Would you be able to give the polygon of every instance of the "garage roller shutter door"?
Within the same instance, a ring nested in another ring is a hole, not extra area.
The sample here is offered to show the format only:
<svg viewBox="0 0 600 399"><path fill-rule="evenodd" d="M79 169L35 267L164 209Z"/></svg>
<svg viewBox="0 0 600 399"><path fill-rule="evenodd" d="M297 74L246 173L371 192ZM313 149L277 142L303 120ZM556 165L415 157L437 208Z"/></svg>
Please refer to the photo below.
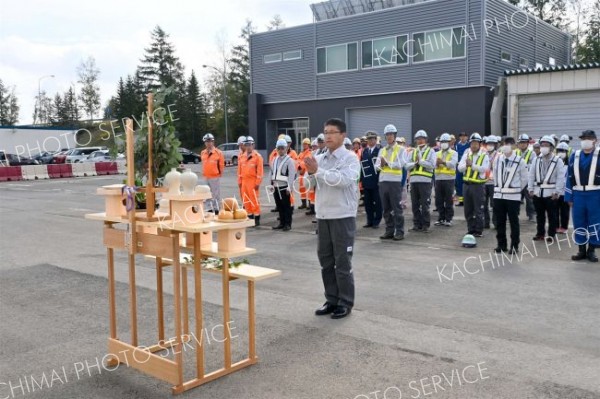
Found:
<svg viewBox="0 0 600 399"><path fill-rule="evenodd" d="M587 91L528 95L519 96L518 127L519 133L526 133L535 138L548 134L567 134L576 137L583 130L590 129L600 132L600 91L596 90Z"/></svg>
<svg viewBox="0 0 600 399"><path fill-rule="evenodd" d="M348 131L350 139L363 136L367 130L373 130L382 136L384 127L390 123L395 125L398 130L398 137L404 137L410 142L412 126L412 114L410 105L402 105L400 106L390 106L347 109L346 113L347 115L346 120L348 124Z"/></svg>

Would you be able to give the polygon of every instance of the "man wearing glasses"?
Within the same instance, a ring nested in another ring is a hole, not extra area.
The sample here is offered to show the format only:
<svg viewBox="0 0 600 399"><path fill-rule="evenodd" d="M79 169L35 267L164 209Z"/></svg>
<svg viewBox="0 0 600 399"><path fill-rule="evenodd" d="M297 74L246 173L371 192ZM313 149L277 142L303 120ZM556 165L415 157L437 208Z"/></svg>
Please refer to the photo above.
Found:
<svg viewBox="0 0 600 399"><path fill-rule="evenodd" d="M316 199L315 210L318 223L318 246L317 253L322 270L326 301L324 305L315 311L316 316L331 314L332 319L340 319L349 315L354 304L354 282L351 262L353 251L358 203L358 180L360 173L360 164L354 152L346 149L343 144L346 134L346 123L339 119L329 119L325 124L324 135L327 151L315 157L305 157L305 165L308 176L306 185L316 188Z"/></svg>

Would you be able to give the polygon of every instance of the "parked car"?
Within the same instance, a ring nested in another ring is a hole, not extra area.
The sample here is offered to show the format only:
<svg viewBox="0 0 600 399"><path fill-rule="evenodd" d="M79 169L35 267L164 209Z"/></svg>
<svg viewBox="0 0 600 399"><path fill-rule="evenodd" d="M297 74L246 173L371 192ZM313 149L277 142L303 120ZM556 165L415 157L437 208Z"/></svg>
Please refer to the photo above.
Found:
<svg viewBox="0 0 600 399"><path fill-rule="evenodd" d="M39 153L32 157L32 159L36 160L41 164L48 164L52 163L54 153L53 153L45 151Z"/></svg>
<svg viewBox="0 0 600 399"><path fill-rule="evenodd" d="M64 164L66 161L66 157L75 149L63 149L53 155L53 159L51 163L56 164Z"/></svg>
<svg viewBox="0 0 600 399"><path fill-rule="evenodd" d="M102 150L106 150L106 147L82 147L73 149L67 156L66 159L66 163L76 163L81 162L85 159L92 153L96 151Z"/></svg>
<svg viewBox="0 0 600 399"><path fill-rule="evenodd" d="M110 154L109 150L99 150L92 153L85 159L81 162L111 162L125 158L123 154L118 154L116 158L114 160Z"/></svg>
<svg viewBox="0 0 600 399"><path fill-rule="evenodd" d="M223 152L226 164L237 165L238 161L239 151L239 147L237 143L225 143L218 146L217 148Z"/></svg>
<svg viewBox="0 0 600 399"><path fill-rule="evenodd" d="M179 152L180 152L183 158L181 163L193 163L197 164L201 162L201 159L199 155L185 148L179 148Z"/></svg>
<svg viewBox="0 0 600 399"><path fill-rule="evenodd" d="M0 165L5 166L13 166L34 165L38 165L39 163L38 161L27 157L14 154L6 153L0 151Z"/></svg>

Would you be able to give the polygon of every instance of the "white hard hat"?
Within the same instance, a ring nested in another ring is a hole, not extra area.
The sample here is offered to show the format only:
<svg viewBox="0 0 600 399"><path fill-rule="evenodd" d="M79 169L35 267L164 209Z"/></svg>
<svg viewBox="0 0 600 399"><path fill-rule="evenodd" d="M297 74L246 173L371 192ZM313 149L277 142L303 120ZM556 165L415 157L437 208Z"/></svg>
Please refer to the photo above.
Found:
<svg viewBox="0 0 600 399"><path fill-rule="evenodd" d="M321 133L317 136L316 140L319 141L325 141L325 137L323 133Z"/></svg>
<svg viewBox="0 0 600 399"><path fill-rule="evenodd" d="M568 151L569 150L569 146L566 142L562 142L558 144L556 148L558 150Z"/></svg>
<svg viewBox="0 0 600 399"><path fill-rule="evenodd" d="M284 139L286 142L287 143L292 143L292 140L290 136L289 135L286 135L285 134Z"/></svg>
<svg viewBox="0 0 600 399"><path fill-rule="evenodd" d="M396 137L395 141L399 143L402 141L402 137Z"/></svg>
<svg viewBox="0 0 600 399"><path fill-rule="evenodd" d="M384 135L390 133L397 133L397 131L396 127L392 124L389 124L385 126L384 131Z"/></svg>
<svg viewBox="0 0 600 399"><path fill-rule="evenodd" d="M214 140L214 136L210 133L206 133L203 137L203 141L205 142L209 140Z"/></svg>
<svg viewBox="0 0 600 399"><path fill-rule="evenodd" d="M567 135L565 134L561 136L559 140L562 144L562 142L566 142L566 143L570 142L571 138Z"/></svg>
<svg viewBox="0 0 600 399"><path fill-rule="evenodd" d="M352 144L351 140L347 137L345 137L343 142L344 146L348 145L352 145Z"/></svg>
<svg viewBox="0 0 600 399"><path fill-rule="evenodd" d="M288 148L287 147L287 143L285 139L279 139L278 141L277 139L276 146L277 148L282 147Z"/></svg>
<svg viewBox="0 0 600 399"><path fill-rule="evenodd" d="M475 141L480 142L482 142L482 139L479 133L473 133L470 137L469 142Z"/></svg>
<svg viewBox="0 0 600 399"><path fill-rule="evenodd" d="M318 144L317 139L315 139L311 142L311 146L317 146Z"/></svg>
<svg viewBox="0 0 600 399"><path fill-rule="evenodd" d="M246 136L240 136L237 141L238 146L239 145L244 143L246 139Z"/></svg>
<svg viewBox="0 0 600 399"><path fill-rule="evenodd" d="M415 139L422 138L428 138L427 132L423 130L418 130L415 135L414 137Z"/></svg>
<svg viewBox="0 0 600 399"><path fill-rule="evenodd" d="M545 142L550 144L553 146L557 145L556 144L554 139L552 136L546 135L541 138L539 142L540 144Z"/></svg>
<svg viewBox="0 0 600 399"><path fill-rule="evenodd" d="M451 139L450 134L446 133L444 133L440 136L439 141L442 142L447 142L451 141Z"/></svg>
<svg viewBox="0 0 600 399"><path fill-rule="evenodd" d="M528 142L530 141L530 137L526 134L521 134L520 136L519 134L518 141L521 142Z"/></svg>
<svg viewBox="0 0 600 399"><path fill-rule="evenodd" d="M489 143L496 144L499 142L497 137L493 135L490 135L485 137L485 143Z"/></svg>
<svg viewBox="0 0 600 399"><path fill-rule="evenodd" d="M250 136L246 136L244 142L244 144L254 144L254 139Z"/></svg>

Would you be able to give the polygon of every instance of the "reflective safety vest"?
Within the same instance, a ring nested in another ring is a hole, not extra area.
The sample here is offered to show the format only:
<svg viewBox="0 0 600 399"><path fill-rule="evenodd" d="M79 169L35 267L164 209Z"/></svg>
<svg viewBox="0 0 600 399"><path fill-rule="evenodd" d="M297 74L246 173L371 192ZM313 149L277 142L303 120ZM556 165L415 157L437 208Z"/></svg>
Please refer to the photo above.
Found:
<svg viewBox="0 0 600 399"><path fill-rule="evenodd" d="M474 183L481 184L486 182L487 180L485 176L481 176L478 171L469 166L466 170L463 179L464 182ZM476 161L474 162L476 166L482 166L486 153L480 152L478 157ZM472 159L472 153L467 156Z"/></svg>
<svg viewBox="0 0 600 399"><path fill-rule="evenodd" d="M588 182L582 182L580 170L580 159L582 150L578 150L575 152L574 163L574 181L573 190L578 191L595 191L600 190L600 180L597 176L598 161L600 154L600 148L596 148L593 153L592 161L590 167L588 178Z"/></svg>
<svg viewBox="0 0 600 399"><path fill-rule="evenodd" d="M424 169L424 167L420 165L418 165L410 171L410 176L423 176L431 178L433 177L433 172L430 172ZM417 160L417 154L419 151L418 147L412 151L412 162L416 162ZM427 146L422 156L421 159L427 159L428 156L432 148L428 147Z"/></svg>
<svg viewBox="0 0 600 399"><path fill-rule="evenodd" d="M519 149L518 149L514 152L516 152L516 155L521 156L524 161L526 165L529 165L533 151L529 149L527 149L524 153Z"/></svg>
<svg viewBox="0 0 600 399"><path fill-rule="evenodd" d="M386 162L390 163L394 160L398 158L400 150L400 145L395 144L390 158L387 157L387 146L381 149L381 158L385 158ZM388 165L384 166L386 167L381 168L381 173L386 173L399 176L402 176L404 170L400 169L393 169Z"/></svg>
<svg viewBox="0 0 600 399"><path fill-rule="evenodd" d="M449 168L445 165L438 165L435 170L436 175L442 174L455 176L456 174L456 169L454 168ZM447 153L447 154L445 159L441 158L444 151L438 151L436 155L438 159L442 159L446 162L447 162L451 161L453 153L456 151L449 149L448 148Z"/></svg>

